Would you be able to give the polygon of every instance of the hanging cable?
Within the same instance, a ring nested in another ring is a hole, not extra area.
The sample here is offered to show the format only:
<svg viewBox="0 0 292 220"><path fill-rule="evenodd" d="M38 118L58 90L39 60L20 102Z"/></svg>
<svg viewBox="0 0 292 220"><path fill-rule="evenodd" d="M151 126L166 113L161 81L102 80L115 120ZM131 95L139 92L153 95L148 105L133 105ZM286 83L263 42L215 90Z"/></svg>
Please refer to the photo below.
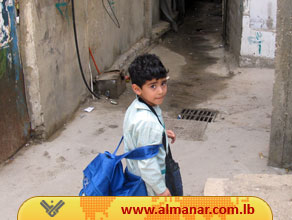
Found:
<svg viewBox="0 0 292 220"><path fill-rule="evenodd" d="M119 28L120 28L120 25L118 20L112 7L112 4L108 1L110 0L107 0L109 6L114 17L115 18L113 18L106 7L104 3L104 0L102 0L103 6L105 10L115 25Z"/></svg>
<svg viewBox="0 0 292 220"><path fill-rule="evenodd" d="M95 93L90 88L88 84L84 75L84 74L81 62L79 51L77 35L76 28L75 20L74 5L74 0L72 0L72 9L73 25L75 41L76 50L79 64L80 69L82 77L83 80L87 88L90 92L93 95L97 98L100 99L100 97Z"/></svg>

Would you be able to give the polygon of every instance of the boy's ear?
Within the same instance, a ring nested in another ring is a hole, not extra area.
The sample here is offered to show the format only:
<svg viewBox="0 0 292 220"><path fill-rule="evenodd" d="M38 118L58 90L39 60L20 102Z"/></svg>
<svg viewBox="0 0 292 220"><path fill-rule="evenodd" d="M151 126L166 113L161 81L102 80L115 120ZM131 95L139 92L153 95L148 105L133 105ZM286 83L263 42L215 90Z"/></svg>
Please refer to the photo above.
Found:
<svg viewBox="0 0 292 220"><path fill-rule="evenodd" d="M140 94L141 96L141 88L136 84L132 84L132 90L135 91L133 92L139 96Z"/></svg>

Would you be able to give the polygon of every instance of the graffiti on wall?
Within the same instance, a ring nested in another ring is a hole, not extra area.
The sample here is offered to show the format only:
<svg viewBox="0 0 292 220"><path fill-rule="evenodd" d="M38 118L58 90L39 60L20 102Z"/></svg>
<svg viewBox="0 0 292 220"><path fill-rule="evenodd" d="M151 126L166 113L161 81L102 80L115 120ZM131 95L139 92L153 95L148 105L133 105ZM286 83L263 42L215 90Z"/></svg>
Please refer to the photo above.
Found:
<svg viewBox="0 0 292 220"><path fill-rule="evenodd" d="M11 23L14 21L11 21L11 17L9 13L10 10L13 9L13 0L0 0L0 79L2 79L7 70L7 63L11 69L12 67L12 55L9 50L6 49L9 47L9 43L13 41L13 35L11 32Z"/></svg>
<svg viewBox="0 0 292 220"><path fill-rule="evenodd" d="M256 32L256 36L249 36L248 39L249 44L256 44L258 47L258 52L261 56L262 50L262 43L264 42L262 38L263 36L264 35L260 32Z"/></svg>
<svg viewBox="0 0 292 220"><path fill-rule="evenodd" d="M64 19L65 17L69 25L68 5L70 1L71 0L56 0L56 4L55 4L58 11Z"/></svg>
<svg viewBox="0 0 292 220"><path fill-rule="evenodd" d="M9 7L13 7L13 1L11 0L0 0L0 48L7 47L9 42L13 41L12 40L10 33L10 19L8 9Z"/></svg>
<svg viewBox="0 0 292 220"><path fill-rule="evenodd" d="M17 83L20 77L20 63L18 51L18 45L15 25L16 24L15 8L13 4L13 0L0 0L0 57L0 80L7 73L11 70L15 71L15 82Z"/></svg>
<svg viewBox="0 0 292 220"><path fill-rule="evenodd" d="M22 67L20 61L18 44L16 16L17 9L14 3L17 0L0 0L0 75L0 100L1 104L0 111L1 116L0 137L0 160L5 159L17 151L20 147L26 143L30 135L30 123L27 110L24 87L24 83Z"/></svg>
<svg viewBox="0 0 292 220"><path fill-rule="evenodd" d="M114 9L115 9L115 1L113 0L109 0L108 2L110 6Z"/></svg>

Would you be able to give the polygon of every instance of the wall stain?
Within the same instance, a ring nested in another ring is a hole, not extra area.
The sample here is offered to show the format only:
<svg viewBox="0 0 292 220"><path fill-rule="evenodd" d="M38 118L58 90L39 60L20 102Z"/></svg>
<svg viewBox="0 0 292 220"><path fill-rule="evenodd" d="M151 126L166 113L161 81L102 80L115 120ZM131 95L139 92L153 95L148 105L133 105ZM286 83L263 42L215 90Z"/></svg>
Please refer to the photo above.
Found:
<svg viewBox="0 0 292 220"><path fill-rule="evenodd" d="M118 128L118 125L109 125L108 127L113 129Z"/></svg>
<svg viewBox="0 0 292 220"><path fill-rule="evenodd" d="M46 30L43 38L42 41L45 42L49 40L49 32L50 31Z"/></svg>
<svg viewBox="0 0 292 220"><path fill-rule="evenodd" d="M4 48L0 50L0 81L3 78L7 70L7 50L8 49Z"/></svg>
<svg viewBox="0 0 292 220"><path fill-rule="evenodd" d="M266 24L269 29L273 29L274 23L272 16L272 12L273 6L271 2L269 2L268 5L268 18L266 22Z"/></svg>
<svg viewBox="0 0 292 220"><path fill-rule="evenodd" d="M273 19L269 16L266 22L266 24L269 29L273 29L274 23Z"/></svg>
<svg viewBox="0 0 292 220"><path fill-rule="evenodd" d="M105 128L100 128L96 131L96 135L99 135L105 132Z"/></svg>

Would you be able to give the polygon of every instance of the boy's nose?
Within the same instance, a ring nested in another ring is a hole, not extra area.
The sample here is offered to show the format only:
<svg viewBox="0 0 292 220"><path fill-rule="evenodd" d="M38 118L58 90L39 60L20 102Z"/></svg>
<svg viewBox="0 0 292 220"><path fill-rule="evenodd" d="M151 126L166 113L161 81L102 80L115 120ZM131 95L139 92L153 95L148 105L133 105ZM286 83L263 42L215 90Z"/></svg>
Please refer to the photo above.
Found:
<svg viewBox="0 0 292 220"><path fill-rule="evenodd" d="M163 88L160 86L158 86L158 92L159 94L163 93Z"/></svg>

